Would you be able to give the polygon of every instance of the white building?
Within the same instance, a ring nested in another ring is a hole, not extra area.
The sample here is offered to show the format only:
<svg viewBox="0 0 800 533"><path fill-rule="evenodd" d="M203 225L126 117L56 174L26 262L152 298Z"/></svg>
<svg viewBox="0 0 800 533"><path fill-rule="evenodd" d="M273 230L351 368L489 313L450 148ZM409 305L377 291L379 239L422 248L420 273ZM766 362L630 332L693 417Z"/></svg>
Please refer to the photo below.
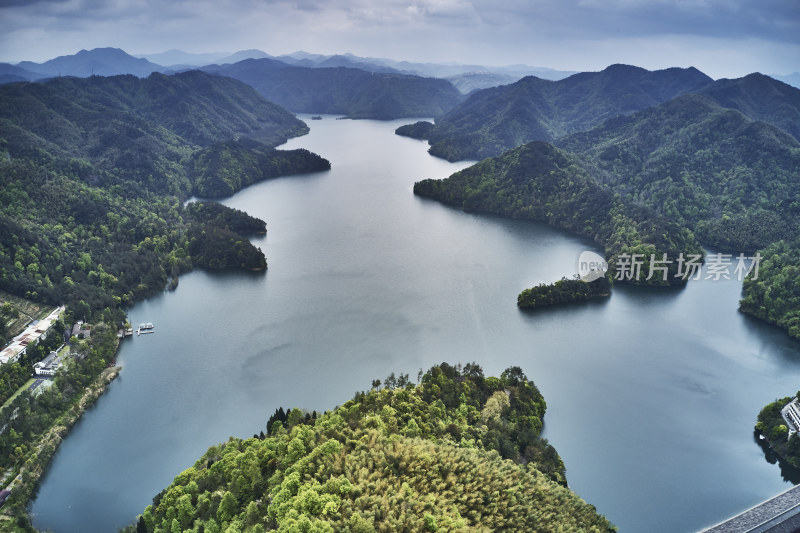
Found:
<svg viewBox="0 0 800 533"><path fill-rule="evenodd" d="M53 311L45 318L41 320L35 320L29 324L25 330L14 338L9 345L4 348L0 353L0 365L18 360L21 355L25 353L28 345L46 337L53 324L57 321L59 317L65 310L64 306L60 306Z"/></svg>
<svg viewBox="0 0 800 533"><path fill-rule="evenodd" d="M789 428L789 435L800 431L800 406L796 397L788 404L782 408L781 413Z"/></svg>

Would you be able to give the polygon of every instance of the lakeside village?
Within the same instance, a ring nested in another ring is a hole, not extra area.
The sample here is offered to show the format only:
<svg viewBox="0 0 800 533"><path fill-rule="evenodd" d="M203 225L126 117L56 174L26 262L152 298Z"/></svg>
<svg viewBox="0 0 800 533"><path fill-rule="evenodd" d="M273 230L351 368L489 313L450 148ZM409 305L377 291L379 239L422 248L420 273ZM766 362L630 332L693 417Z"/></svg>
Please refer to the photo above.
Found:
<svg viewBox="0 0 800 533"><path fill-rule="evenodd" d="M70 327L65 328L61 345L39 361L34 363L31 378L0 408L0 412L17 396L27 389L36 397L53 384L56 372L63 366L68 357L75 357L72 347L76 342L91 338L92 326L80 320ZM53 331L55 325L65 312L65 306L60 306L39 320L29 315L30 321L21 332L3 346L0 352L0 366L19 361L21 357L27 353L28 348L46 339ZM117 337L121 339L133 336L134 332L139 335L155 332L153 323L141 323L135 331L128 323L117 331ZM0 508L11 494L11 479L5 479L0 486ZM7 429L7 425L0 428L0 436ZM115 366L117 361L113 358L108 366ZM16 418L16 412L12 419Z"/></svg>

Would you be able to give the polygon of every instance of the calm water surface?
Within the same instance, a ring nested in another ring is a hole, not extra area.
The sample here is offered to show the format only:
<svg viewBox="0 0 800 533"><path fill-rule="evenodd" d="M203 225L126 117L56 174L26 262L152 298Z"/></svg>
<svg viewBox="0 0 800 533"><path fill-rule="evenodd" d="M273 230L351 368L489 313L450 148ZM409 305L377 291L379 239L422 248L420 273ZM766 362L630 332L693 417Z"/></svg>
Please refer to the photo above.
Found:
<svg viewBox="0 0 800 533"><path fill-rule="evenodd" d="M620 287L609 300L531 313L518 312L515 302L520 289L574 273L579 252L597 248L583 239L534 223L467 214L412 195L413 182L423 178L443 178L467 165L450 163L428 156L425 143L393 135L395 127L407 122L307 120L312 133L287 144L315 151L332 161L330 172L283 178L255 185L224 202L268 221L269 235L253 240L268 256L269 270L264 274L194 272L181 278L179 289L139 304L130 310L131 323L154 321L157 333L126 340L117 359L125 368L100 401L81 420L59 449L33 506L34 526L60 532L109 532L130 523L162 488L214 443L259 432L278 405L326 411L393 371L412 374L441 362L478 362L489 375L518 364L537 384L548 402L545 434L565 460L570 487L626 532L691 532L717 522L789 487L753 440L752 429L758 410L769 401L797 390L800 379L800 344L773 328L736 312L741 283L698 281L681 290L659 291Z"/></svg>

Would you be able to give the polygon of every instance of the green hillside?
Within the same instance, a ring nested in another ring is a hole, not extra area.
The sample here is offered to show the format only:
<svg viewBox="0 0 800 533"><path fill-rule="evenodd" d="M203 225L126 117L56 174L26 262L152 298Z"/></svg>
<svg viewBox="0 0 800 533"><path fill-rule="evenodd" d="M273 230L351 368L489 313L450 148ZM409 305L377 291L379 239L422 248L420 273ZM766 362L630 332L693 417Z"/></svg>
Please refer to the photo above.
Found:
<svg viewBox="0 0 800 533"><path fill-rule="evenodd" d="M269 431L246 440L234 439L213 447L153 500L129 531L262 532L267 530L328 532L423 531L614 531L613 526L565 486L563 464L554 449L539 437L546 405L537 388L516 366L505 371L500 378L485 378L479 365L467 364L462 370L443 363L422 375L419 385L410 384L407 375L387 377L381 390L378 379L370 392L357 393L352 401L320 416L295 409L285 412L281 409L270 418Z"/></svg>
<svg viewBox="0 0 800 533"><path fill-rule="evenodd" d="M737 110L752 119L767 122L789 133L796 139L800 140L800 89L759 73L753 73L738 79L720 79L698 92L723 107Z"/></svg>
<svg viewBox="0 0 800 533"><path fill-rule="evenodd" d="M657 105L677 96L703 87L713 80L693 68L685 69L675 68L652 72L636 67L624 65L613 65L600 72L580 73L558 81L549 81L530 76L508 85L476 92L460 105L437 120L436 125L429 135L430 153L449 160L478 159L493 156L531 141L551 141L568 134L589 129L610 118L631 113Z"/></svg>
<svg viewBox="0 0 800 533"><path fill-rule="evenodd" d="M493 158L486 159L443 180L424 180L415 184L413 192L471 211L493 213L518 218L538 220L592 239L604 247L609 264L613 266L621 255L642 254L645 260L641 267L639 282L658 285L682 283L675 260L682 254L702 254L701 248L689 230L645 207L627 202L594 180L580 159L547 143L533 142ZM648 282L651 255L661 259L664 252L671 261L666 282L661 270Z"/></svg>
<svg viewBox="0 0 800 533"><path fill-rule="evenodd" d="M594 178L629 201L649 206L678 223L688 225L706 243L737 252L751 252L781 238L794 238L800 223L800 143L782 130L760 121L753 121L738 111L721 107L704 96L685 95L652 109L611 120L587 132L575 134L557 142L558 146L579 156L592 166Z"/></svg>
<svg viewBox="0 0 800 533"><path fill-rule="evenodd" d="M740 310L785 329L791 336L800 339L800 240L792 242L779 241L760 251L762 258L760 262L757 279L750 277L744 280L743 297L740 303Z"/></svg>
<svg viewBox="0 0 800 533"><path fill-rule="evenodd" d="M55 304L65 303L81 317L101 312L119 319L122 308L162 289L168 280L193 267L265 269L265 255L231 227L189 216L181 203L192 194L227 195L255 181L276 175L330 168L327 161L304 150L287 152L273 150L270 146L307 131L305 124L283 109L263 99L250 87L238 81L193 71L173 76L154 74L144 80L131 76L54 79L45 83L22 83L0 86L0 288L14 294ZM230 169L243 167L253 160L270 164L256 172L243 172L230 180ZM221 146L236 147L226 151Z"/></svg>

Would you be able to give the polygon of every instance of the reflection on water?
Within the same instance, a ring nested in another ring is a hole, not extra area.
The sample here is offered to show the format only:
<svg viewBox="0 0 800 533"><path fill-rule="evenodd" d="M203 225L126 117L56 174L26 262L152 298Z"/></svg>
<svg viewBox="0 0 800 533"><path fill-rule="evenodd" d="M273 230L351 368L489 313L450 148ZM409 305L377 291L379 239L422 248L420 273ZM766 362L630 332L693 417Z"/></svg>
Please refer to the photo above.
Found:
<svg viewBox="0 0 800 533"><path fill-rule="evenodd" d="M753 439L762 450L765 458L768 463L773 465L777 463L779 465L781 476L784 481L791 483L795 485L800 484L800 470L780 457L768 444L766 440L760 438L758 432L754 430Z"/></svg>

